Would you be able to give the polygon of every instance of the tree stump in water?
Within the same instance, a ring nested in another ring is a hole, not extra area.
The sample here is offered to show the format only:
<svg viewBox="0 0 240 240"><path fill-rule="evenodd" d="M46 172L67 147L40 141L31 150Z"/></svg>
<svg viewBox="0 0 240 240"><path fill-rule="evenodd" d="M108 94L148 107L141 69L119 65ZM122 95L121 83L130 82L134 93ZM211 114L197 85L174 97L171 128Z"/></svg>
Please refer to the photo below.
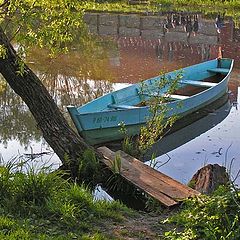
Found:
<svg viewBox="0 0 240 240"><path fill-rule="evenodd" d="M202 193L209 194L216 190L220 185L224 185L228 184L230 179L226 171L226 168L217 164L207 164L209 165L205 166L197 171L192 178L189 183L189 186L198 191Z"/></svg>

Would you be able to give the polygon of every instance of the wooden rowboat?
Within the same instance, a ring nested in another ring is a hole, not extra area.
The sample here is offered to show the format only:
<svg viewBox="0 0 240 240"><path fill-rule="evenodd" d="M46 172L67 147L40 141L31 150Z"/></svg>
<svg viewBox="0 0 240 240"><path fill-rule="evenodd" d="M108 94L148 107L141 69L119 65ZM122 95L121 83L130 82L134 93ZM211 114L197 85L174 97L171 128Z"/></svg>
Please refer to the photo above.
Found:
<svg viewBox="0 0 240 240"><path fill-rule="evenodd" d="M155 85L162 79L162 75L143 81L144 86L148 88L148 93L142 92L143 83L138 83L102 96L80 107L70 106L67 107L73 121L79 133L88 143L93 145L110 141L122 139L125 135L120 131L121 123L124 123L129 135L136 135L152 114L149 106L141 106L140 102L147 102L152 96L156 95ZM170 81L174 81L181 71L181 78L178 82L176 90L173 94L166 94L169 87L164 87L156 92L169 100L163 104L170 110L166 113L166 118L176 114L181 117L193 112L213 102L226 93L228 89L228 82L233 66L233 59L222 58L224 59L216 59L187 67L183 69L165 74L164 77Z"/></svg>

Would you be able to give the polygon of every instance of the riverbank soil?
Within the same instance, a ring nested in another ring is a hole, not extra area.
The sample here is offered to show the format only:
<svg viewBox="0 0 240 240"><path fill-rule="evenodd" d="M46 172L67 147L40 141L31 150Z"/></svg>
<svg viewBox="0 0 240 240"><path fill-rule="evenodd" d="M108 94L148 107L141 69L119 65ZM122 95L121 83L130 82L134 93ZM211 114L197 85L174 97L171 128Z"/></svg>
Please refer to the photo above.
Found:
<svg viewBox="0 0 240 240"><path fill-rule="evenodd" d="M109 238L129 240L153 240L164 239L164 233L177 228L174 224L163 223L161 222L176 213L176 210L168 211L163 209L162 212L156 212L148 213L140 211L136 212L131 216L125 216L122 222L110 222L106 220L102 223L101 230L104 235L109 237Z"/></svg>

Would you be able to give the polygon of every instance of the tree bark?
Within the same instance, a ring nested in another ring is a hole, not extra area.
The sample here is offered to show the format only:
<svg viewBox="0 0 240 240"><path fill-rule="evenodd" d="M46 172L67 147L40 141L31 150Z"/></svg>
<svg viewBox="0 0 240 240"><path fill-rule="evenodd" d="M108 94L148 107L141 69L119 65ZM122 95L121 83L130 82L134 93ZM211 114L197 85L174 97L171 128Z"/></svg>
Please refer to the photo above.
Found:
<svg viewBox="0 0 240 240"><path fill-rule="evenodd" d="M6 50L6 57L0 57L0 72L11 87L23 100L27 105L35 119L38 126L41 130L45 139L63 163L64 168L70 168L73 179L76 177L78 169L78 161L81 157L84 151L88 148L90 148L78 134L73 131L65 119L54 101L45 87L40 80L26 64L22 63L23 70L19 73L21 59L18 57L16 52L1 27L0 28L0 43ZM67 162L66 157L67 155L69 162Z"/></svg>

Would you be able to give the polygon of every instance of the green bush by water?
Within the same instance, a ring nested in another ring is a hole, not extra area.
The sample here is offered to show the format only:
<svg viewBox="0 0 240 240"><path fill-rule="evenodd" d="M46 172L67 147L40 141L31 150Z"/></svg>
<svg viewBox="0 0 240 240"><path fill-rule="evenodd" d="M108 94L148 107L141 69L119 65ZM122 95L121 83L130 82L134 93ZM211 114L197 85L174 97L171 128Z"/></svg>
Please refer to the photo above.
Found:
<svg viewBox="0 0 240 240"><path fill-rule="evenodd" d="M229 240L240 239L240 195L239 191L230 189L224 187L220 187L212 196L200 195L202 196L192 199L186 201L184 206L177 215L167 220L167 222L174 223L181 227L182 231L175 230L165 233L166 239L179 240L201 239L208 240Z"/></svg>

